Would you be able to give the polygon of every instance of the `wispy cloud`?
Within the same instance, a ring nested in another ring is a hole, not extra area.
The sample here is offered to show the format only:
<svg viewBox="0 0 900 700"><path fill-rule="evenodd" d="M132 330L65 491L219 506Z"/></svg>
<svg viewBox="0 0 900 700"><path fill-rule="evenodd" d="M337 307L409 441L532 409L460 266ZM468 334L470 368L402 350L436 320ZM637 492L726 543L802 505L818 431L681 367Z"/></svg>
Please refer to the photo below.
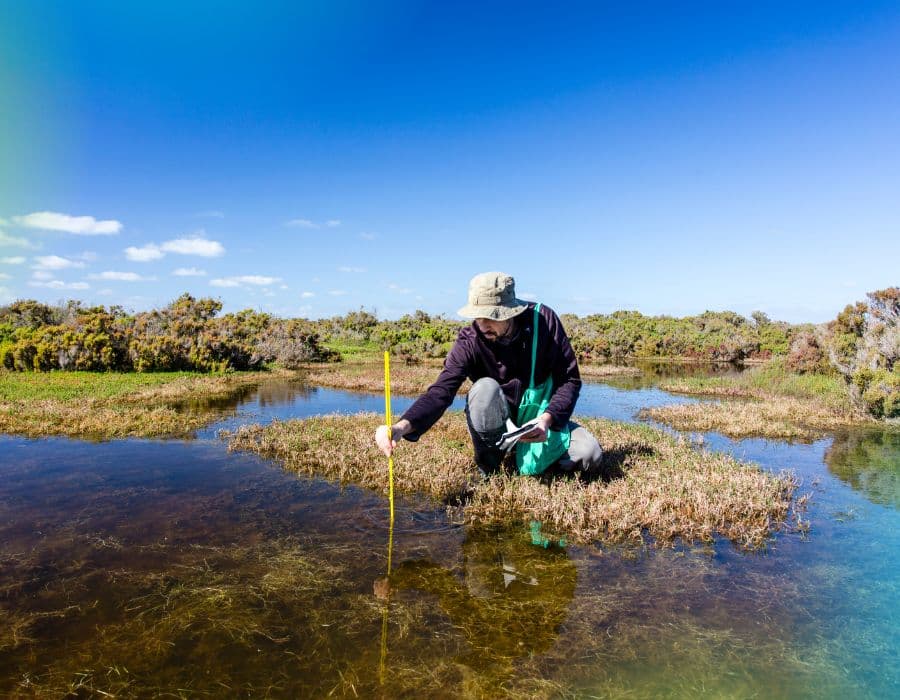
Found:
<svg viewBox="0 0 900 700"><path fill-rule="evenodd" d="M58 270L74 268L82 268L85 266L84 262L73 260L55 255L49 255L47 256L36 256L34 259L35 263L31 268L39 270Z"/></svg>
<svg viewBox="0 0 900 700"><path fill-rule="evenodd" d="M194 236L176 239L164 242L160 247L163 252L185 255L193 255L203 257L218 257L224 255L225 251L224 247L220 242L208 239L202 236L202 232Z"/></svg>
<svg viewBox="0 0 900 700"><path fill-rule="evenodd" d="M362 273L366 272L366 268L359 267L345 266L341 266L336 269L340 272L347 273Z"/></svg>
<svg viewBox="0 0 900 700"><path fill-rule="evenodd" d="M29 286L36 287L41 287L53 289L83 290L91 287L87 282L75 282L67 283L57 279L52 280L46 281L31 280L28 282Z"/></svg>
<svg viewBox="0 0 900 700"><path fill-rule="evenodd" d="M36 280L49 280L54 279L55 275L51 271L38 269L33 271L31 277Z"/></svg>
<svg viewBox="0 0 900 700"><path fill-rule="evenodd" d="M410 294L413 290L408 288L402 287L394 283L390 283L388 286L388 289L395 291L401 294Z"/></svg>
<svg viewBox="0 0 900 700"><path fill-rule="evenodd" d="M306 219L293 219L286 222L284 226L300 228L315 229L319 228L319 225L310 220Z"/></svg>
<svg viewBox="0 0 900 700"><path fill-rule="evenodd" d="M151 243L140 247L130 246L125 249L126 258L130 261L139 262L149 262L163 258L165 254L157 245Z"/></svg>
<svg viewBox="0 0 900 700"><path fill-rule="evenodd" d="M196 212L195 216L199 218L213 218L222 219L226 217L223 211L217 210L205 210L205 211Z"/></svg>
<svg viewBox="0 0 900 700"><path fill-rule="evenodd" d="M336 290L330 290L329 289L328 294L332 296L343 296L348 294L348 292L344 290L338 290L340 289Z"/></svg>
<svg viewBox="0 0 900 700"><path fill-rule="evenodd" d="M207 274L204 270L193 267L185 268L184 267L175 269L171 274L174 276L185 277L189 277L196 276L194 277L205 276Z"/></svg>
<svg viewBox="0 0 900 700"><path fill-rule="evenodd" d="M305 299L310 298L316 297L315 293L308 291L303 291L300 296Z"/></svg>
<svg viewBox="0 0 900 700"><path fill-rule="evenodd" d="M7 280L11 279L11 275L4 273L0 273L0 280Z"/></svg>
<svg viewBox="0 0 900 700"><path fill-rule="evenodd" d="M0 230L0 247L17 247L29 249L37 247L28 240L24 238L11 236Z"/></svg>
<svg viewBox="0 0 900 700"><path fill-rule="evenodd" d="M210 281L211 285L219 287L237 287L246 285L255 286L268 286L280 282L282 278L269 276L255 275L242 275L238 276L234 276L214 279Z"/></svg>
<svg viewBox="0 0 900 700"><path fill-rule="evenodd" d="M157 279L154 277L145 277L133 272L113 271L104 271L100 273L88 275L88 278L94 280L121 281L131 282L146 281L151 281Z"/></svg>
<svg viewBox="0 0 900 700"><path fill-rule="evenodd" d="M91 216L76 216L55 212L43 211L21 216L13 217L13 221L17 224L29 228L57 231L61 231L78 235L111 235L118 234L123 226L118 220L98 220Z"/></svg>
<svg viewBox="0 0 900 700"><path fill-rule="evenodd" d="M369 232L362 232L358 235L360 239L370 241L377 239L377 234Z"/></svg>
<svg viewBox="0 0 900 700"><path fill-rule="evenodd" d="M7 256L5 257L0 257L0 264L17 265L25 263L26 259L24 256Z"/></svg>
<svg viewBox="0 0 900 700"><path fill-rule="evenodd" d="M323 223L319 223L308 219L300 218L285 221L285 226L299 228L311 229L330 228L335 228L341 226L341 220L335 219L331 219L327 220Z"/></svg>

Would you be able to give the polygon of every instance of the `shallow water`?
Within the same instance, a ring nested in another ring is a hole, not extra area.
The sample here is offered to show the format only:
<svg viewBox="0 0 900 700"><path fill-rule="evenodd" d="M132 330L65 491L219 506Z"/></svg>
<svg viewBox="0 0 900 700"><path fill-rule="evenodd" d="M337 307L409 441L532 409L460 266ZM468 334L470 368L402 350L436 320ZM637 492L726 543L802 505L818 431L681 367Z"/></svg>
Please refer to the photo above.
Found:
<svg viewBox="0 0 900 700"><path fill-rule="evenodd" d="M183 406L184 411L214 411L219 421L187 441L122 440L95 444L76 440L0 438L0 695L54 697L111 692L125 697L170 693L176 696L408 696L847 697L895 697L900 686L900 486L900 442L896 433L852 431L810 444L704 436L705 448L725 450L775 471L791 468L803 482L799 493L811 493L808 534L780 532L763 552L742 553L728 543L661 550L534 546L529 529L500 532L462 529L425 502L407 498L398 503L390 587L385 585L387 526L386 499L369 491L298 477L249 454L229 454L215 433L223 427L324 413L384 410L382 397L311 388L298 383L271 382L230 401ZM643 381L585 385L577 412L629 421L640 407L677 400ZM395 397L395 413L411 402Z"/></svg>

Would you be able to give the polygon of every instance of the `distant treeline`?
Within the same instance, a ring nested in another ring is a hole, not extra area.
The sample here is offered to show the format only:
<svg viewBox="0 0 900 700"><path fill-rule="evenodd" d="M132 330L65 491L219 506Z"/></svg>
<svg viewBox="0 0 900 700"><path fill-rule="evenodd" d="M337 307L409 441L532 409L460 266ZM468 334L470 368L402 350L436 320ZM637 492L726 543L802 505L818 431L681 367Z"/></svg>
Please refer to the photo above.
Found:
<svg viewBox="0 0 900 700"><path fill-rule="evenodd" d="M76 301L53 307L27 299L0 308L0 367L20 371L73 370L162 371L175 370L223 371L250 369L273 363L290 368L309 362L340 359L340 351L387 349L409 362L445 356L463 323L418 311L394 321L384 321L363 309L327 319L281 319L251 309L220 316L221 302L183 295L163 309L131 314L118 307L87 307ZM867 301L848 305L835 320L818 326L774 321L761 312L754 312L749 319L730 311L710 312L688 317L646 316L633 310L579 317L566 313L561 317L580 361L617 362L643 358L669 358L732 362L777 359L792 373L842 374L855 398L876 416L900 415L900 296L900 288L893 287L867 294Z"/></svg>

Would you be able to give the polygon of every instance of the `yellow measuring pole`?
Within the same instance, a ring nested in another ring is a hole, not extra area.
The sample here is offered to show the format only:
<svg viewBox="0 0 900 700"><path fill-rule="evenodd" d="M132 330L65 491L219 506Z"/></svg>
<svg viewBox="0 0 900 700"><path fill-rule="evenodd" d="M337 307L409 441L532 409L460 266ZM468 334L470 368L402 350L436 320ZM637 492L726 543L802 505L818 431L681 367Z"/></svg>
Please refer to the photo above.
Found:
<svg viewBox="0 0 900 700"><path fill-rule="evenodd" d="M384 355L385 385L385 407L386 423L389 433L389 441L392 437L392 424L391 403L390 380L390 359L389 352L385 350ZM389 493L390 523L392 529L394 520L393 468L393 459L390 455L388 459L389 481ZM389 547L388 570L390 574L390 549Z"/></svg>
<svg viewBox="0 0 900 700"><path fill-rule="evenodd" d="M387 640L388 618L390 595L390 578L392 562L392 552L394 521L393 467L393 459L390 455L388 459L389 483L389 533L387 555L388 592L383 611L382 620L381 641L379 673L379 681L382 686L384 682L384 673L387 650ZM385 383L385 416L390 440L392 436L392 424L390 386L390 365L389 352L385 350L384 357Z"/></svg>

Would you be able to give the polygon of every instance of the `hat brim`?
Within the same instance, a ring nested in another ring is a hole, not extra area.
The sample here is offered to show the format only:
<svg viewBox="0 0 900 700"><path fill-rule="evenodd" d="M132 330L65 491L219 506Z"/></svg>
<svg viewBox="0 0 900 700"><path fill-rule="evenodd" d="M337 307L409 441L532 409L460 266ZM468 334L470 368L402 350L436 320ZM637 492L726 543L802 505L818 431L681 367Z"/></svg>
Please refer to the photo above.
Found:
<svg viewBox="0 0 900 700"><path fill-rule="evenodd" d="M479 306L468 304L457 311L458 315L469 319L484 318L496 321L503 321L508 320L524 312L527 308L527 302L515 298L513 305L507 306L485 305Z"/></svg>

